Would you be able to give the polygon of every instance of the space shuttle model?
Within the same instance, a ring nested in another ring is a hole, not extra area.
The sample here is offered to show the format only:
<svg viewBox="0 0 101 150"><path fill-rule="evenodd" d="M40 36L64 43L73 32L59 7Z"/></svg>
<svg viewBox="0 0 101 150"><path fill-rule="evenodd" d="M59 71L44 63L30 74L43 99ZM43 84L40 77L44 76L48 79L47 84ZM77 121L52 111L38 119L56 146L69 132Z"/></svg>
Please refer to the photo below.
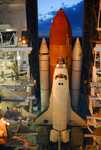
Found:
<svg viewBox="0 0 101 150"><path fill-rule="evenodd" d="M79 117L76 113L72 111L71 104L70 96L69 85L69 79L67 67L65 63L64 64L64 59L60 58L59 58L58 62L56 65L53 76L52 90L51 93L49 106L48 110L41 115L41 116L36 119L35 123L38 124L45 124L46 121L46 124L52 125L52 129L50 133L50 141L55 142L57 142L59 134L60 134L61 138L61 141L65 143L69 141L68 140L69 133L67 129L67 127L69 124L72 125L76 125L85 126L85 121Z"/></svg>
<svg viewBox="0 0 101 150"><path fill-rule="evenodd" d="M50 32L50 44L49 46L50 50L48 55L48 50L47 45L45 39L42 40L42 42L40 50L40 85L41 89L39 90L44 94L41 94L41 101L42 111L44 111L40 116L36 118L35 123L38 124L43 124L52 125L52 129L50 132L50 141L54 142L58 142L58 137L60 137L61 141L65 143L68 142L69 133L68 129L68 125L74 125L85 126L85 121L74 112L73 112L71 107L70 88L70 80L71 74L72 56L71 29L69 22L62 9L60 9L57 13L53 21ZM50 86L51 90L50 95L50 99L49 96L49 80L50 82ZM44 110L47 108L46 112ZM49 70L50 72L50 77L49 74ZM49 60L50 58L50 62L49 64ZM79 55L79 53L76 54ZM75 65L72 66L75 67ZM75 73L75 72L76 71L72 72Z"/></svg>

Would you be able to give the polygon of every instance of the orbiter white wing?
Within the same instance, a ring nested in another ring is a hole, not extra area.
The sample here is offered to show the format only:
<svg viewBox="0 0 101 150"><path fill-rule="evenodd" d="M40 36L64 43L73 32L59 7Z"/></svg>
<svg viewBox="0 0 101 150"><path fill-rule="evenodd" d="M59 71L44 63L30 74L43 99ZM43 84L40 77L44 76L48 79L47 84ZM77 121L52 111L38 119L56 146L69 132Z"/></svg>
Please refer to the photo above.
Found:
<svg viewBox="0 0 101 150"><path fill-rule="evenodd" d="M74 125L81 126L86 126L86 123L84 119L82 118L76 113L71 109L71 115L70 124L76 126Z"/></svg>
<svg viewBox="0 0 101 150"><path fill-rule="evenodd" d="M40 115L36 117L38 118L36 118L34 123L40 125L45 125L43 124L52 125L52 108L53 98L51 93L50 99L50 103L48 109L43 112L39 114ZM72 107L71 109L70 107L71 111L69 119L70 118L69 124L70 122L70 125L77 126L86 126L86 123L84 119L82 118L76 113L72 110Z"/></svg>
<svg viewBox="0 0 101 150"><path fill-rule="evenodd" d="M52 100L53 102L52 98L52 94L51 93L50 99L50 103L48 109L47 109L43 112L38 115L35 120L35 124L41 125L44 124L51 125L52 123Z"/></svg>

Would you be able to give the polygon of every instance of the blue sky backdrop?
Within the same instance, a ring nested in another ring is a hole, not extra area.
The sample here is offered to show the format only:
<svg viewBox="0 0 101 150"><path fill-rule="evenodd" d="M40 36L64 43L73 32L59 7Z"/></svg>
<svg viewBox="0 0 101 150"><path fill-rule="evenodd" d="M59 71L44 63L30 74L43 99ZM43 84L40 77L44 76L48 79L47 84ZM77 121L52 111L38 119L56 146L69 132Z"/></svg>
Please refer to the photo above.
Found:
<svg viewBox="0 0 101 150"><path fill-rule="evenodd" d="M75 37L80 36L78 37L82 37L83 35L83 28L84 12L84 0L43 0L45 1L41 0L38 0L38 24L39 36L43 37L44 36L49 36L50 27L54 17L55 16L57 11L61 8L63 8L65 12L65 13L68 17L72 27L72 35Z"/></svg>

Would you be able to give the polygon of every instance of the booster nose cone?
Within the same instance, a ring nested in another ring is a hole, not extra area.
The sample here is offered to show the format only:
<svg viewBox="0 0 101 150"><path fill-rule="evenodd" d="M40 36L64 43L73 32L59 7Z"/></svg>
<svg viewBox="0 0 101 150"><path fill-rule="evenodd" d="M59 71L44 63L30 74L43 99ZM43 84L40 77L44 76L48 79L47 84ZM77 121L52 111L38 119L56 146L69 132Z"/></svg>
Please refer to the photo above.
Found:
<svg viewBox="0 0 101 150"><path fill-rule="evenodd" d="M48 52L47 42L46 42L45 38L43 38L41 43L40 50L40 54L47 54Z"/></svg>
<svg viewBox="0 0 101 150"><path fill-rule="evenodd" d="M82 50L79 38L77 38L73 49L73 58L74 60L78 60L82 55Z"/></svg>

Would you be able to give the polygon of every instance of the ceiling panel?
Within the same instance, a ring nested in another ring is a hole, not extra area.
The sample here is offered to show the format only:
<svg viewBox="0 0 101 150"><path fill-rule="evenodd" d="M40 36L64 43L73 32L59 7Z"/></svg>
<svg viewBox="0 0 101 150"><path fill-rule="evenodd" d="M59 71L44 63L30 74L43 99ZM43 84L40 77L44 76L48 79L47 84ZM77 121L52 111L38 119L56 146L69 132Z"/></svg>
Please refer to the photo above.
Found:
<svg viewBox="0 0 101 150"><path fill-rule="evenodd" d="M13 3L23 3L25 1L23 0L0 0L0 5Z"/></svg>
<svg viewBox="0 0 101 150"><path fill-rule="evenodd" d="M12 26L12 28L15 28L19 31L26 30L26 11L25 4L25 0L0 0L0 24L8 24Z"/></svg>

